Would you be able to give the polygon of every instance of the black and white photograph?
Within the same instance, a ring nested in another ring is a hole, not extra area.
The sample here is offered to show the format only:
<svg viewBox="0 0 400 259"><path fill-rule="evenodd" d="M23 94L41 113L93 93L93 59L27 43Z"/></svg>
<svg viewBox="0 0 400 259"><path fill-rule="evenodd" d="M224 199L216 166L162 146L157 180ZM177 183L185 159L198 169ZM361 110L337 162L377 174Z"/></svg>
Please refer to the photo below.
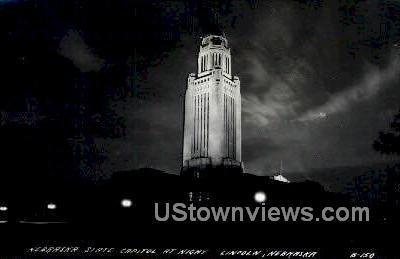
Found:
<svg viewBox="0 0 400 259"><path fill-rule="evenodd" d="M0 0L0 258L309 258L328 259L357 258L400 259L399 241L400 209L400 0L39 0Z"/></svg>

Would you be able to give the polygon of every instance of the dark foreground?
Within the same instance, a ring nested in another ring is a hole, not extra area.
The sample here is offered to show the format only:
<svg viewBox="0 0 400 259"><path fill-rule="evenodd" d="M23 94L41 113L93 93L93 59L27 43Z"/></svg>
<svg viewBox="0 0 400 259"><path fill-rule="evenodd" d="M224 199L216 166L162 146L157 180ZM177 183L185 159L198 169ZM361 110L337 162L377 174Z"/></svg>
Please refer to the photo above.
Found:
<svg viewBox="0 0 400 259"><path fill-rule="evenodd" d="M400 258L398 231L399 219L397 210L386 205L375 205L370 207L370 221L353 223L329 222L268 222L246 220L242 222L157 222L155 218L154 206L156 202L160 204L179 202L199 206L262 206L254 201L254 193L260 191L267 193L267 200L263 206L296 207L310 206L318 210L326 206L337 207L361 206L352 202L345 196L324 191L319 184L310 182L285 184L249 175L231 178L221 177L209 181L188 179L173 175L161 174L154 170L144 170L133 174L125 173L117 174L108 184L101 186L82 186L70 189L60 188L42 189L7 198L8 211L1 213L0 236L0 255L36 256L40 258L56 256L77 257L81 258L99 256L148 258L153 257L185 258L192 257L214 258L223 257L284 258L306 258L308 252L317 252L312 258ZM128 198L132 203L130 207L123 207L120 202ZM46 207L49 203L56 204L56 209L50 210ZM289 251L298 254L288 256ZM169 250L167 249L192 249L190 250Z"/></svg>
<svg viewBox="0 0 400 259"><path fill-rule="evenodd" d="M1 225L1 247L2 255L27 255L43 256L47 255L90 256L99 255L120 256L123 248L137 249L142 248L172 248L209 249L208 257L217 257L219 251L223 249L274 249L278 250L285 249L289 251L304 250L318 251L319 258L349 258L349 253L359 252L363 253L372 252L376 254L376 258L398 258L399 253L397 249L398 241L396 228L388 225L338 225L276 224L272 225L252 224L226 224L218 225L206 224L198 225L170 224L162 225L154 224L150 225L136 224L110 224L110 221L100 225L72 225L68 224L46 225L21 224L14 226ZM43 247L80 247L78 252L57 253L40 251ZM112 252L85 253L88 247L99 248L115 248Z"/></svg>
<svg viewBox="0 0 400 259"><path fill-rule="evenodd" d="M356 253L360 254L375 253L374 258L399 258L398 243L398 228L392 225L364 224L250 224L150 224L105 221L101 224L27 224L5 225L0 226L1 238L1 243L0 247L2 255L47 256L110 256L114 257L123 256L150 257L146 252L133 252L143 248L148 249L156 249L157 257L166 249L176 248L191 249L203 249L207 250L205 258L218 258L222 251L242 250L285 251L317 251L318 255L313 258L350 258L350 255ZM78 251L70 252L56 252L50 247L77 247ZM269 256L269 258L282 258L282 256Z"/></svg>

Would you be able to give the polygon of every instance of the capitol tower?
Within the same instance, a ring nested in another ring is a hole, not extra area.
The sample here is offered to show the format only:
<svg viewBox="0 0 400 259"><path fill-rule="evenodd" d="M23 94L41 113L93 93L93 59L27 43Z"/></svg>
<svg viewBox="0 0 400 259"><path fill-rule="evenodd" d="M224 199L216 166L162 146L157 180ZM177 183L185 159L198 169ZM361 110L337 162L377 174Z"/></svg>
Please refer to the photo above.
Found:
<svg viewBox="0 0 400 259"><path fill-rule="evenodd" d="M231 65L231 51L227 40L224 36L211 34L202 38L197 61L198 66L197 73L189 74L185 96L184 129L182 174L188 174L193 175L197 178L207 175L214 174L221 172L228 174L243 172L243 167L241 153L241 105L240 82L238 76L232 76Z"/></svg>

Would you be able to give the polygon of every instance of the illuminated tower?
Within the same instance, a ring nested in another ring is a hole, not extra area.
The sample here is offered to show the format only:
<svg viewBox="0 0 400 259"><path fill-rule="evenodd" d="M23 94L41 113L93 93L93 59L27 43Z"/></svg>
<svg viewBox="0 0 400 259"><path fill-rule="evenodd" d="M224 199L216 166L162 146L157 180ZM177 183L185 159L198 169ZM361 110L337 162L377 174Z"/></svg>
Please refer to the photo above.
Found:
<svg viewBox="0 0 400 259"><path fill-rule="evenodd" d="M191 172L198 174L205 170L209 172L216 168L228 169L242 172L241 143L241 105L240 82L238 76L232 76L231 69L231 52L226 38L219 35L210 35L202 38L198 58L198 72L189 74L185 96L185 107L182 173Z"/></svg>

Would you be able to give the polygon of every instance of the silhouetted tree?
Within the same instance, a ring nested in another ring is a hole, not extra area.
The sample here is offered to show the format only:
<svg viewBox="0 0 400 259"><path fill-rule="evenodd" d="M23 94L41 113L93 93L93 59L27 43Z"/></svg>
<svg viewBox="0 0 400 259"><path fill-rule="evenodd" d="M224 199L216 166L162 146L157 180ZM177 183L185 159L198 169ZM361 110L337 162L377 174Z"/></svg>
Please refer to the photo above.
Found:
<svg viewBox="0 0 400 259"><path fill-rule="evenodd" d="M390 124L390 129L385 132L379 132L379 136L377 140L374 141L373 145L374 149L383 154L396 155L400 155L400 110L394 117L394 118ZM386 182L385 191L387 191L388 203L392 209L393 208L400 209L400 164L396 163L395 165L389 166L384 170L389 174ZM393 214L392 217L397 219L399 214ZM398 209L396 213L399 213Z"/></svg>
<svg viewBox="0 0 400 259"><path fill-rule="evenodd" d="M390 130L386 132L379 132L379 136L377 140L374 141L373 145L374 149L383 154L391 154L400 155L400 110L395 116L393 120L390 125Z"/></svg>

